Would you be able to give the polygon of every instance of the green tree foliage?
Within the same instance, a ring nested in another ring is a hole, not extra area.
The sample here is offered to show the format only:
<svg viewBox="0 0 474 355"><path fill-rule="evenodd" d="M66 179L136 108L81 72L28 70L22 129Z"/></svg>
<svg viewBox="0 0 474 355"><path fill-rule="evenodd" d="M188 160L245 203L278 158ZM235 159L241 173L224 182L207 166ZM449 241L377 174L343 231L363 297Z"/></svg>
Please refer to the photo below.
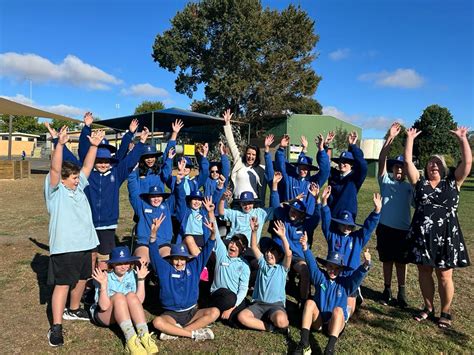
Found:
<svg viewBox="0 0 474 355"><path fill-rule="evenodd" d="M291 5L281 11L263 8L259 0L203 0L197 3L190 3L171 20L171 28L156 36L153 48L153 58L162 67L177 74L175 90L192 97L199 87L203 87L205 96L203 100L193 102L193 110L218 116L228 107L239 117L243 117L252 123L252 128L256 131L267 121L283 113L321 113L321 105L311 97L315 92L321 78L312 69L311 64L315 57L314 48L319 38L314 32L314 22L302 8Z"/></svg>
<svg viewBox="0 0 474 355"><path fill-rule="evenodd" d="M333 149L338 153L340 153L345 150L347 150L348 144L348 139L349 131L341 126L340 126L336 128L335 133L335 135L332 144Z"/></svg>
<svg viewBox="0 0 474 355"><path fill-rule="evenodd" d="M77 130L78 128L78 123L72 121L66 120L53 119L50 126L57 130L59 130L61 127L66 126L70 129L68 130Z"/></svg>
<svg viewBox="0 0 474 355"><path fill-rule="evenodd" d="M12 127L12 132L17 132L33 134L38 134L46 132L46 128L43 125L39 123L37 118L28 116L13 116ZM9 115L2 115L0 121L0 132L9 132Z"/></svg>
<svg viewBox="0 0 474 355"><path fill-rule="evenodd" d="M424 167L430 156L434 154L442 154L448 156L446 160L456 162L459 157L459 149L455 138L448 131L457 128L457 125L448 109L437 105L431 105L426 108L418 120L414 122L414 127L423 132L414 141L413 153L417 158L419 162L419 167Z"/></svg>
<svg viewBox="0 0 474 355"><path fill-rule="evenodd" d="M402 125L400 125L401 129L400 132L394 140L390 148L389 158L391 158L395 157L399 155L403 155L404 153L406 138L407 136L406 129L407 128ZM389 132L387 132L384 138L386 140L388 137Z"/></svg>
<svg viewBox="0 0 474 355"><path fill-rule="evenodd" d="M138 114L155 111L164 109L165 108L164 104L160 101L149 101L145 100L147 101L143 101L140 105L135 108L135 110L134 114Z"/></svg>

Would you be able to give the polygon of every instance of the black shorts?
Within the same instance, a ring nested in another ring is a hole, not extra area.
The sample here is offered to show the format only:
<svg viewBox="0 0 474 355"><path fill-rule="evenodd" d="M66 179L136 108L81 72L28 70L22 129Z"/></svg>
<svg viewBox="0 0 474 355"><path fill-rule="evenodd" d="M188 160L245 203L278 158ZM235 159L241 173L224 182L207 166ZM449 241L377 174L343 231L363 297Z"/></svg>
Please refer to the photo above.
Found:
<svg viewBox="0 0 474 355"><path fill-rule="evenodd" d="M196 306L191 309L186 311L179 312L170 310L166 310L159 316L163 316L166 315L172 317L176 322L177 323L184 327L188 324L197 312L198 310L197 306Z"/></svg>
<svg viewBox="0 0 474 355"><path fill-rule="evenodd" d="M410 231L396 229L379 223L376 230L377 242L377 249L379 256L379 260L382 262L389 262L408 263L408 254L409 246L407 236Z"/></svg>
<svg viewBox="0 0 474 355"><path fill-rule="evenodd" d="M269 320L272 314L278 311L282 311L286 313L285 307L284 306L282 302L271 303L267 303L256 301L250 306L246 309L250 310L257 319L264 319L264 318Z"/></svg>
<svg viewBox="0 0 474 355"><path fill-rule="evenodd" d="M223 288L219 288L211 294L210 307L214 307L218 308L221 313L235 306L237 299L237 295L231 291L227 289Z"/></svg>
<svg viewBox="0 0 474 355"><path fill-rule="evenodd" d="M96 228L97 235L100 243L98 247L98 253L104 255L109 255L116 245L115 242L115 229L109 229L97 230Z"/></svg>
<svg viewBox="0 0 474 355"><path fill-rule="evenodd" d="M91 305L90 309L91 321L96 325L102 327L108 327L107 325L102 322L98 315L101 311L100 306L96 303L92 305Z"/></svg>
<svg viewBox="0 0 474 355"><path fill-rule="evenodd" d="M186 235L185 238L190 237L192 237L194 240L196 244L199 248L203 248L205 244L205 240L203 235Z"/></svg>
<svg viewBox="0 0 474 355"><path fill-rule="evenodd" d="M84 251L57 254L51 255L49 259L48 276L47 284L51 285L62 285L75 286L79 280L86 280L91 277L92 271L92 254L90 250Z"/></svg>

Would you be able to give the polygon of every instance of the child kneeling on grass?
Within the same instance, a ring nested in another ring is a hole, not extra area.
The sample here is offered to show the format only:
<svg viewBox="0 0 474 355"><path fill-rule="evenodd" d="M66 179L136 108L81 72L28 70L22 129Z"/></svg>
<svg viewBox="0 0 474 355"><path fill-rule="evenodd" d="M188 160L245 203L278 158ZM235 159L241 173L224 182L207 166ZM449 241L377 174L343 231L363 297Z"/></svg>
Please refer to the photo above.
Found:
<svg viewBox="0 0 474 355"><path fill-rule="evenodd" d="M364 253L364 263L359 266L350 276L342 276L342 271L348 271L352 269L344 264L344 255L335 251L329 251L326 259L316 258L326 269L325 273L319 269L309 248L308 248L306 232L300 240L310 272L311 282L315 287L314 299L306 301L303 312L301 334L301 339L293 354L311 354L311 350L309 342L309 336L311 328L318 330L322 330L329 335L329 340L323 354L333 354L335 349L335 345L349 318L348 302L348 296L354 292L359 287L370 267L371 263L371 258L368 248Z"/></svg>
<svg viewBox="0 0 474 355"><path fill-rule="evenodd" d="M204 226L210 231L210 237L206 242L198 256L194 258L189 254L185 244L178 244L172 245L169 257L169 262L160 256L156 243L156 234L165 217L163 213L159 218L155 219L152 226L149 246L152 266L159 280L160 294L159 292L160 303L165 312L153 320L154 327L160 331L160 340L171 340L180 337L187 337L198 341L215 339L211 329L205 327L214 322L219 316L219 311L215 308L197 309L197 303L199 292L200 275L210 256L215 244L215 233L214 228L215 220L209 221L203 221Z"/></svg>
<svg viewBox="0 0 474 355"><path fill-rule="evenodd" d="M275 233L279 236L282 242L283 250L279 244L270 239L269 245L264 254L261 253L257 243L257 233L259 229L257 217L251 217L250 222L252 231L251 238L251 248L258 262L258 273L252 298L254 303L249 307L239 313L238 318L241 324L249 328L259 330L264 330L272 332L276 331L288 335L288 329L289 323L285 307L286 300L285 287L287 274L291 265L292 255L285 233L285 225L280 221L276 221L274 229Z"/></svg>
<svg viewBox="0 0 474 355"><path fill-rule="evenodd" d="M149 332L142 303L145 297L145 287L144 282L145 278L149 272L145 263L145 261L139 262L139 257L131 256L128 247L115 247L111 253L111 257L107 262L110 271L103 271L99 268L95 269L92 275L97 284L95 298L96 303L91 306L92 321L99 326L107 327L114 323L118 323L125 337L126 343L126 350L132 354L151 354L158 353L158 347ZM132 266L137 263L141 266L135 271ZM134 323L137 330L135 333Z"/></svg>

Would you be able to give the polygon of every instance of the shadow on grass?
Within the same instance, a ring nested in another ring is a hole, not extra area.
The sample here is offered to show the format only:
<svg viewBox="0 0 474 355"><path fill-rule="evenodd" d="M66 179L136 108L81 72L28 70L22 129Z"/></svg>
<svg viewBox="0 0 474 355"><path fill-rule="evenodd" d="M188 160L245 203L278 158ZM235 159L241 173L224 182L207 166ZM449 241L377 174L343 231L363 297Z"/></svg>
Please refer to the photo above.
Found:
<svg viewBox="0 0 474 355"><path fill-rule="evenodd" d="M52 323L52 318L51 299L53 287L47 284L49 259L49 256L43 255L39 253L36 253L32 260L30 264L32 270L36 273L37 281L39 292L39 303L42 305L47 305L46 310L46 315L51 325Z"/></svg>

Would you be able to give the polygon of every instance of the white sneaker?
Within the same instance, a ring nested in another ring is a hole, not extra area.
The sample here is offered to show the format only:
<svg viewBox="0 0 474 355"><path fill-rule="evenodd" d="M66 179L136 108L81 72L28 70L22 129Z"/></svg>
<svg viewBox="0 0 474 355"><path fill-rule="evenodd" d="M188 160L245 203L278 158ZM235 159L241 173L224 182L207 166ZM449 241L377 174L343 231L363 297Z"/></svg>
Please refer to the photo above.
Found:
<svg viewBox="0 0 474 355"><path fill-rule="evenodd" d="M163 341L168 340L174 340L178 339L178 336L175 336L169 335L165 333L161 332L159 338L159 339Z"/></svg>
<svg viewBox="0 0 474 355"><path fill-rule="evenodd" d="M194 340L197 341L213 340L214 338L214 334L210 328L201 328L194 331Z"/></svg>

